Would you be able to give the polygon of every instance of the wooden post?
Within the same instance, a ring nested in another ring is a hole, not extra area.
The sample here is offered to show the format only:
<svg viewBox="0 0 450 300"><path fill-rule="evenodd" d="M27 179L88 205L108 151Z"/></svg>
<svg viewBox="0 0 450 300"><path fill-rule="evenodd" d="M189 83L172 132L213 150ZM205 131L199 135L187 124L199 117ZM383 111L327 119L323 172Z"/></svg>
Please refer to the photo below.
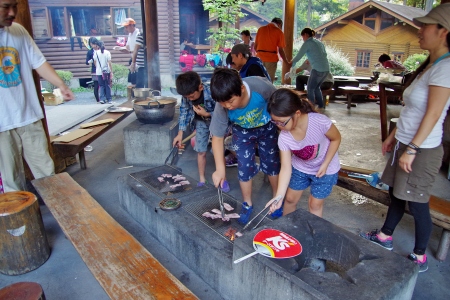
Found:
<svg viewBox="0 0 450 300"><path fill-rule="evenodd" d="M161 89L160 67L159 52L158 29L157 1L158 0L140 0L144 1L145 11L145 19L146 21L145 28L147 51L147 65L148 79L149 87L160 91Z"/></svg>
<svg viewBox="0 0 450 300"><path fill-rule="evenodd" d="M0 195L0 262L0 273L8 275L16 275L23 274L38 268L49 258L50 251L41 214L36 196L29 192L20 191L16 192L10 192Z"/></svg>
<svg viewBox="0 0 450 300"><path fill-rule="evenodd" d="M284 24L283 31L284 31L286 47L284 49L287 60L292 60L294 34L293 30L295 17L295 6L296 0L285 0L285 7ZM285 80L283 75L289 71L289 67L286 62L283 61L281 76L281 80L282 84L291 84L291 79Z"/></svg>
<svg viewBox="0 0 450 300"><path fill-rule="evenodd" d="M46 299L42 288L40 284L33 282L18 282L5 287L0 290L0 299L8 299L13 300L11 299L30 300L44 300Z"/></svg>

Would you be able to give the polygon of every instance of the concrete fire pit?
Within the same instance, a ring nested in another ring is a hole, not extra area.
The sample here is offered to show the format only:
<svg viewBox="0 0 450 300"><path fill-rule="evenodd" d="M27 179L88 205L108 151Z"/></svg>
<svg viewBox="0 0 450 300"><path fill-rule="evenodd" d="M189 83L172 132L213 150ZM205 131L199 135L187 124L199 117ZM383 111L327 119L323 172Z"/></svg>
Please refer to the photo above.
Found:
<svg viewBox="0 0 450 300"><path fill-rule="evenodd" d="M179 193L160 193L143 179L159 173L162 167L158 167L118 178L119 199L122 207L128 212L177 257L220 294L225 299L396 299L411 299L418 273L417 267L407 259L367 241L303 210L298 210L291 214L277 220L266 219L256 231L245 231L243 236L232 241L223 234L230 226L239 231L242 227L234 220L225 223L220 220L211 220L201 216L203 212L218 207L217 190L212 187L195 188L196 182L192 183L193 188ZM256 255L238 264L233 264L233 261L254 251L252 244L254 235L261 229L270 227L283 231L296 238L303 246L303 253L295 258L278 260ZM159 208L159 202L166 197L177 198L182 202L181 208L171 211L164 211ZM240 207L240 202L230 196L224 194L226 202L233 207Z"/></svg>

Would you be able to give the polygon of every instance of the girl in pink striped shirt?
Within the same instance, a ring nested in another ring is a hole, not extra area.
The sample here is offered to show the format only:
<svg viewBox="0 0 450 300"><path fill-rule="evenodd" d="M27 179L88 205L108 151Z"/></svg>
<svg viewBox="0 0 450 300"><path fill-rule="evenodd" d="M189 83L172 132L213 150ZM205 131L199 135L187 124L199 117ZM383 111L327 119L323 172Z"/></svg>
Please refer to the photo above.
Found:
<svg viewBox="0 0 450 300"><path fill-rule="evenodd" d="M280 151L281 165L276 196L280 199L285 198L283 208L281 200L273 204L275 198L268 202L273 217L285 215L296 210L296 206L306 188L311 186L309 201L309 211L322 218L323 210L323 201L331 192L333 187L337 182L340 165L337 152L341 139L341 135L336 127L327 116L317 113L309 101L301 99L295 91L288 89L279 89L272 95L268 105L268 111L271 115L272 121L281 130L278 140L278 144Z"/></svg>

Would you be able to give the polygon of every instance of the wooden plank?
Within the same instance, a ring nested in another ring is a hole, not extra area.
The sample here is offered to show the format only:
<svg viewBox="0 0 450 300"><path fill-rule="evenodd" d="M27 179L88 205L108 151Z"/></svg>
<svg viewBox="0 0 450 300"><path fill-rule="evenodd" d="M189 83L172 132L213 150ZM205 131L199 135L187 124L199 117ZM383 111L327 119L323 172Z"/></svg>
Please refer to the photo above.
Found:
<svg viewBox="0 0 450 300"><path fill-rule="evenodd" d="M111 299L199 299L169 272L130 234L106 212L90 194L73 180L67 172L55 175L35 180L32 183L59 224L67 237L72 243L92 273L99 282Z"/></svg>
<svg viewBox="0 0 450 300"><path fill-rule="evenodd" d="M338 181L337 185L341 187L352 191L389 207L390 199L388 192L374 188L367 183L364 179L352 178L348 177L348 172L343 171L341 166L341 170L339 173ZM445 229L450 230L450 202L433 195L431 195L429 200L430 206L430 213L434 224ZM370 173L366 170L357 168L350 168L358 171L354 173L369 174L376 172L374 171ZM409 213L408 208L407 211Z"/></svg>

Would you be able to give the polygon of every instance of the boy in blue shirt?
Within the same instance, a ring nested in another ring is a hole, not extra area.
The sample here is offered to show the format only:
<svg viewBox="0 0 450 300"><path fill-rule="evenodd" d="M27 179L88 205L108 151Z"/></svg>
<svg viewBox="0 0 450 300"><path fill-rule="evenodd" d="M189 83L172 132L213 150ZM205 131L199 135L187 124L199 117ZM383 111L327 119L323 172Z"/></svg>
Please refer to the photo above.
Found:
<svg viewBox="0 0 450 300"><path fill-rule="evenodd" d="M197 157L198 162L199 180L198 186L202 186L206 184L205 172L206 164L206 153L210 134L209 127L216 102L212 99L209 87L203 84L199 75L193 71L188 71L178 76L176 80L176 87L177 91L182 97L182 101L180 106L179 127L178 135L173 139L173 147L181 145L183 137L183 133L187 128L188 124L196 129L196 141L194 149L198 154ZM230 189L227 181L225 179L222 187L223 192L229 192Z"/></svg>
<svg viewBox="0 0 450 300"><path fill-rule="evenodd" d="M276 89L268 79L257 76L241 79L238 72L232 69L218 69L214 71L211 81L211 94L213 99L221 105L216 105L211 122L210 129L212 136L212 147L215 161L216 169L212 176L215 186L222 186L225 179L224 136L226 135L229 121L232 125L234 151L236 151L238 162L238 177L244 201L238 222L245 224L249 221L253 209L251 196L252 192L252 178L260 171L255 161L256 147L258 147L260 162L260 168L269 178L273 193L277 190L278 175L280 168L279 150L277 144L277 127L270 122L270 115L267 111L267 103L271 95Z"/></svg>

